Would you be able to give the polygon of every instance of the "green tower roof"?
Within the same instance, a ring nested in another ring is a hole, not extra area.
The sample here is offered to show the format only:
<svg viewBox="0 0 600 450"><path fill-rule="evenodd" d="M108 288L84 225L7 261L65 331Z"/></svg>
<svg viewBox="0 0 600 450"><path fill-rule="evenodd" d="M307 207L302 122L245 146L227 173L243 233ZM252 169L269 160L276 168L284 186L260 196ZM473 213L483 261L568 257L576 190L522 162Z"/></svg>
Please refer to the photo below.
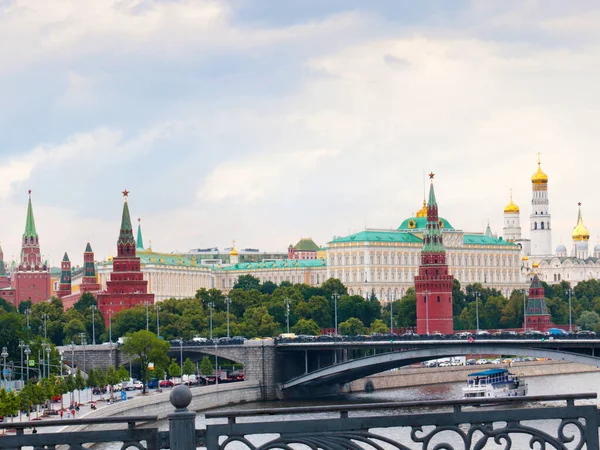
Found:
<svg viewBox="0 0 600 450"><path fill-rule="evenodd" d="M5 276L7 275L6 272L5 264L3 258L3 251L1 245L0 246L0 276Z"/></svg>
<svg viewBox="0 0 600 450"><path fill-rule="evenodd" d="M29 198L27 214L25 232L23 236L28 238L33 237L37 237L37 234L35 225L35 221L33 213L31 198L31 191L29 191Z"/></svg>
<svg viewBox="0 0 600 450"><path fill-rule="evenodd" d="M135 245L135 241L133 237L132 227L128 205L127 201L127 197L128 191L124 191L124 197L125 197L122 215L122 220L121 224L119 237L118 241L118 245L125 245L129 244L131 245Z"/></svg>
<svg viewBox="0 0 600 450"><path fill-rule="evenodd" d="M137 232L136 249L142 250L144 249L142 233L141 226L141 221L138 217L138 228Z"/></svg>
<svg viewBox="0 0 600 450"><path fill-rule="evenodd" d="M90 242L87 242L86 248L85 249L85 253L92 253L93 250L92 250Z"/></svg>
<svg viewBox="0 0 600 450"><path fill-rule="evenodd" d="M63 257L62 262L69 262L69 260L67 252L66 251Z"/></svg>
<svg viewBox="0 0 600 450"><path fill-rule="evenodd" d="M423 252L446 252L442 241L442 233L440 229L438 216L436 212L429 222L429 209L433 207L437 210L437 206L433 183L433 173L429 176L432 180L430 186L428 208L428 217L427 228L424 234L423 239L424 244L423 248Z"/></svg>

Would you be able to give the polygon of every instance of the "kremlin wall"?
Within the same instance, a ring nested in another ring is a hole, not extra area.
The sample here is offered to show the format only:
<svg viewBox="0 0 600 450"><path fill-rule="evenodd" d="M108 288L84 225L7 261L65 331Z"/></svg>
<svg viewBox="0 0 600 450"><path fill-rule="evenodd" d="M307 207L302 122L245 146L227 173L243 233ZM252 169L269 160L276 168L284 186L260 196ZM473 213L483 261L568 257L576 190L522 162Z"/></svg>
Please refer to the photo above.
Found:
<svg viewBox="0 0 600 450"><path fill-rule="evenodd" d="M23 301L42 302L54 295L61 297L66 308L72 306L84 292L92 292L98 299L98 306L107 318L121 310L140 304L150 304L170 298L192 297L201 288L229 291L240 275L251 274L262 281L301 283L317 286L329 278L338 278L346 285L351 295L369 296L372 292L383 302L402 297L411 286L416 288L420 319L427 315L431 329L442 331L452 323L452 285L454 277L464 286L475 282L499 290L507 297L515 289L534 288L532 280L553 284L565 280L574 285L579 281L600 277L600 244L595 246L591 255L588 248L590 235L584 223L580 204L570 253L562 243L552 253L552 232L548 190L548 177L543 171L538 157L538 167L532 178L532 207L529 237L523 237L520 221L520 209L511 198L504 210L503 236L496 235L489 227L482 233L466 232L453 227L449 220L438 214L432 175L429 198L415 215L404 220L397 229L367 229L351 235L336 237L323 248L304 238L285 253L262 253L255 249L237 250L235 245L221 252L217 248L192 250L184 254L160 253L144 247L141 225L138 218L137 238L134 238L128 203L128 191L123 192L124 202L117 244L117 256L106 261L95 261L91 243L87 243L83 252L83 268L73 268L66 252L59 268L50 268L42 259L30 193L19 261L6 265L0 247L0 296L16 306ZM544 315L544 304L532 305L531 316ZM426 332L422 319L417 325L420 332ZM539 298L539 291L533 290L534 298Z"/></svg>

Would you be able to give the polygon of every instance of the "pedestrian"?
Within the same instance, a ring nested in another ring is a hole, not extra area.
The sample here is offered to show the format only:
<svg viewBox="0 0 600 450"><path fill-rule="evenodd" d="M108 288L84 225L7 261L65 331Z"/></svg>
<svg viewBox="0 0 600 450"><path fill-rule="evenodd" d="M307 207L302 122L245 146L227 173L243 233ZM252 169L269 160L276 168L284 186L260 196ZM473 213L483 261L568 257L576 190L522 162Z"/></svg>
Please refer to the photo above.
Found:
<svg viewBox="0 0 600 450"><path fill-rule="evenodd" d="M67 412L67 418L70 419L71 417L71 413L69 409Z"/></svg>
<svg viewBox="0 0 600 450"><path fill-rule="evenodd" d="M76 412L74 408L71 410L71 413L73 417L74 418L75 418L75 414Z"/></svg>
<svg viewBox="0 0 600 450"><path fill-rule="evenodd" d="M32 434L36 434L37 433L37 429L34 427L32 430Z"/></svg>
<svg viewBox="0 0 600 450"><path fill-rule="evenodd" d="M63 409L60 409L59 412L59 414L62 420L64 412Z"/></svg>

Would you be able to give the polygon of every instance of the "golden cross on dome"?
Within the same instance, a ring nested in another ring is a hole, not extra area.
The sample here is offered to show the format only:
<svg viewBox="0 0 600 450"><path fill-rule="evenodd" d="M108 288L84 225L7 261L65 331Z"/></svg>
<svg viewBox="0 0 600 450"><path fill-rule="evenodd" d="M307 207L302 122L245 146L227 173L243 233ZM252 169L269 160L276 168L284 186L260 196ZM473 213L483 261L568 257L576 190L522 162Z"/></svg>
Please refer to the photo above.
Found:
<svg viewBox="0 0 600 450"><path fill-rule="evenodd" d="M433 180L435 175L433 172L430 172L429 175L430 180Z"/></svg>
<svg viewBox="0 0 600 450"><path fill-rule="evenodd" d="M232 242L232 248L235 248L236 239L235 241L235 238Z"/></svg>
<svg viewBox="0 0 600 450"><path fill-rule="evenodd" d="M537 152L538 158L538 166L541 162L541 152Z"/></svg>
<svg viewBox="0 0 600 450"><path fill-rule="evenodd" d="M129 195L129 191L126 189L123 191L122 192L123 196L126 197Z"/></svg>

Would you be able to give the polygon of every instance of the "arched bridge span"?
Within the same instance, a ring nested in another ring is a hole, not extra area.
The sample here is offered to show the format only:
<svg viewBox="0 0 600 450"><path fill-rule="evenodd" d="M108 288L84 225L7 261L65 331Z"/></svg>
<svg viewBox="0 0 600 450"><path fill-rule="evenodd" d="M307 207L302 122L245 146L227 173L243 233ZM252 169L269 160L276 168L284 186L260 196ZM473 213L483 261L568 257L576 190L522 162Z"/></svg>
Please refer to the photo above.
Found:
<svg viewBox="0 0 600 450"><path fill-rule="evenodd" d="M309 388L339 385L371 375L395 368L406 366L416 363L439 358L477 354L517 355L548 358L554 360L563 360L600 367L600 357L554 349L525 346L521 347L499 343L487 345L481 345L465 343L446 343L442 346L428 347L399 351L392 351L338 363L303 375L283 383L282 390L290 390L296 388Z"/></svg>

